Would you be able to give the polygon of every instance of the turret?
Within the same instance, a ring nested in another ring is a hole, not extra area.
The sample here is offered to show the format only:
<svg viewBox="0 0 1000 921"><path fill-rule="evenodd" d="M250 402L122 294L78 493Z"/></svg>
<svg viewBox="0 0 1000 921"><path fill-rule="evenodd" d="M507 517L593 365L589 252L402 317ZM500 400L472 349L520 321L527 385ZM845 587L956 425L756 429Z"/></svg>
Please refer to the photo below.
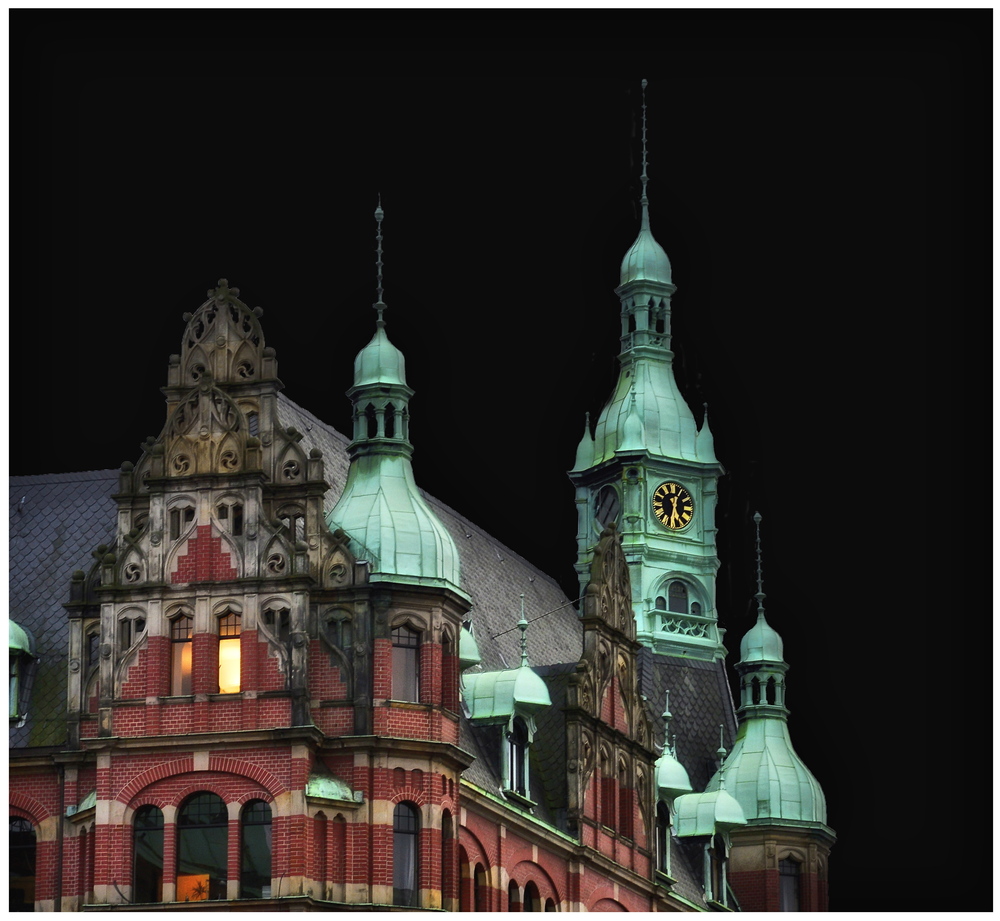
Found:
<svg viewBox="0 0 1000 921"><path fill-rule="evenodd" d="M450 534L425 501L416 484L411 463L413 447L409 439L409 402L414 392L406 385L404 356L387 337L383 312L387 309L382 297L381 226L384 214L380 205L375 213L378 230L378 299L373 306L377 313L376 330L370 342L357 355L354 366L354 382L347 394L353 405L354 431L349 450L351 461L346 486L337 504L325 517L330 530L342 529L349 536L351 549L358 558L369 561L372 582L400 582L451 588L460 594L459 554Z"/></svg>
<svg viewBox="0 0 1000 921"><path fill-rule="evenodd" d="M785 697L788 666L783 657L783 643L778 633L768 624L765 614L760 547L760 514L756 514L758 563L757 620L741 641L740 658L736 666L740 679L739 729L733 749L707 789L728 789L740 804L747 818L747 827L733 834L730 880L744 910L825 910L827 859L836 835L827 825L826 801L820 784L795 751L790 738Z"/></svg>

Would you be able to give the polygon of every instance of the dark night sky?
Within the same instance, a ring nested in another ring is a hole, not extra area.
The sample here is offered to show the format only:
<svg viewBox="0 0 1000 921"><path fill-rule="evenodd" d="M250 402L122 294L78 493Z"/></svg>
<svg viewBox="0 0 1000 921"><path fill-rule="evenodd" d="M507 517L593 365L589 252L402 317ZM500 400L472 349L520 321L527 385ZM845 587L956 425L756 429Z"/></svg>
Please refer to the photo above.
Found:
<svg viewBox="0 0 1000 921"><path fill-rule="evenodd" d="M183 321L221 276L264 312L263 328L290 398L346 431L353 357L374 331L374 204L383 196L387 333L407 357L417 482L573 589L575 514L568 478L586 410L597 416L616 379L618 264L638 231L639 79L646 77L652 230L674 263L673 327L678 379L693 408L707 401L724 477L719 511L720 609L732 651L752 622L754 510L762 512L767 617L787 642L792 741L824 786L839 842L831 857L831 908L940 909L953 894L979 909L974 890L926 887L926 861L907 846L945 826L940 796L980 777L988 665L958 671L952 663L976 646L981 616L935 608L944 598L974 595L983 553L961 543L963 509L978 491L987 355L960 339L970 305L989 296L990 11L600 11L526 12L12 11L11 18L10 473L110 468L138 458L143 438L160 432L168 355L179 350ZM947 708L957 699L976 702L967 717ZM871 894L876 876L895 880Z"/></svg>

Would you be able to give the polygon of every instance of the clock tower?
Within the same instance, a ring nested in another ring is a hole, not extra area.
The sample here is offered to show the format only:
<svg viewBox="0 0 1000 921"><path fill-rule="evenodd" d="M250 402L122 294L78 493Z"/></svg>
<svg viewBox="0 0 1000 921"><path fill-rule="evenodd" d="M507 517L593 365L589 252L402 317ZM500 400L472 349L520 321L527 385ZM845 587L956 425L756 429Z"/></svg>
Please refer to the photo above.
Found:
<svg viewBox="0 0 1000 921"><path fill-rule="evenodd" d="M716 458L706 410L700 429L675 380L672 363L670 319L673 286L670 259L651 233L647 194L645 104L643 100L643 159L640 231L621 263L619 286L615 289L621 301L620 373L616 388L592 432L589 417L570 478L575 486L579 520L577 569L582 593L588 578L594 549L605 526L616 521L630 570L638 640L658 652L706 660L725 658L725 651L717 621L715 582L718 566L715 518L718 478L724 471Z"/></svg>

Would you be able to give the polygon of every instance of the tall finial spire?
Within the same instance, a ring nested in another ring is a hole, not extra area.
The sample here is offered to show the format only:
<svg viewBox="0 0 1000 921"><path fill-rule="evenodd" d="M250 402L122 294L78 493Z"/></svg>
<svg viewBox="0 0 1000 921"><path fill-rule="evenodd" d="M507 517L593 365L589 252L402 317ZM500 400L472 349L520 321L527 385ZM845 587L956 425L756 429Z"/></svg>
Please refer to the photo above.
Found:
<svg viewBox="0 0 1000 921"><path fill-rule="evenodd" d="M376 238L377 246L376 251L377 289L377 301L373 306L378 312L377 325L381 328L384 324L382 313L386 306L383 299L382 269L383 265L382 256L382 233L381 226L384 215L379 194L378 204L374 214L377 225Z"/></svg>
<svg viewBox="0 0 1000 921"><path fill-rule="evenodd" d="M763 602L766 596L762 588L762 555L761 550L760 527L761 517L758 511L753 517L756 527L756 545L757 567L757 592L754 596L758 603L758 616L764 616L764 607Z"/></svg>
<svg viewBox="0 0 1000 921"><path fill-rule="evenodd" d="M716 753L719 758L719 769L721 770L724 764L727 753L724 743L724 725L720 723L720 745ZM724 782L720 775L720 789L724 789Z"/></svg>
<svg viewBox="0 0 1000 921"><path fill-rule="evenodd" d="M526 667L529 665L527 651L526 631L528 626L524 611L524 593L521 593L521 617L517 625L521 632L521 666Z"/></svg>
<svg viewBox="0 0 1000 921"><path fill-rule="evenodd" d="M647 169L646 107L645 95L645 91L647 84L647 79L641 80L642 96L642 141L643 149L642 172L640 179L642 183L642 191L640 202L642 206L641 227L647 230L649 229L649 221L647 187L648 180Z"/></svg>

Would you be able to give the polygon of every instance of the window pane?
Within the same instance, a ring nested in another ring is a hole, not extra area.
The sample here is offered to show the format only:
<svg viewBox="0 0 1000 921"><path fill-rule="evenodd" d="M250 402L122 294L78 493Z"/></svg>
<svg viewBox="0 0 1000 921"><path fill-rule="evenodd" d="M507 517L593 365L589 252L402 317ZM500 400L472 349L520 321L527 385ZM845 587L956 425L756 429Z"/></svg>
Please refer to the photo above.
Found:
<svg viewBox="0 0 1000 921"><path fill-rule="evenodd" d="M192 645L191 640L172 643L172 650L171 695L191 695Z"/></svg>
<svg viewBox="0 0 1000 921"><path fill-rule="evenodd" d="M419 702L419 652L420 634L405 625L392 629L392 699Z"/></svg>
<svg viewBox="0 0 1000 921"><path fill-rule="evenodd" d="M240 638L236 637L223 639L219 643L219 693L238 693L241 687L240 680Z"/></svg>
<svg viewBox="0 0 1000 921"><path fill-rule="evenodd" d="M396 806L394 812L393 859L393 902L397 905L416 907L418 891L418 818L416 809L408 804L403 803Z"/></svg>
<svg viewBox="0 0 1000 921"><path fill-rule="evenodd" d="M134 821L133 876L133 901L141 903L162 902L163 862L163 813L155 806L146 806L137 811Z"/></svg>
<svg viewBox="0 0 1000 921"><path fill-rule="evenodd" d="M686 586L681 582L675 581L670 583L668 591L669 603L669 611L675 613L688 613L688 592Z"/></svg>
<svg viewBox="0 0 1000 921"><path fill-rule="evenodd" d="M241 877L240 898L269 898L271 894L271 860L272 848L270 807L262 801L255 801L248 804L243 810L241 836Z"/></svg>
<svg viewBox="0 0 1000 921"><path fill-rule="evenodd" d="M216 794L200 793L188 800L179 813L178 828L177 901L196 901L208 899L222 899L226 898L228 817L224 803Z"/></svg>
<svg viewBox="0 0 1000 921"><path fill-rule="evenodd" d="M34 912L36 856L36 842L35 833L30 822L20 817L10 817L9 822L9 912Z"/></svg>

